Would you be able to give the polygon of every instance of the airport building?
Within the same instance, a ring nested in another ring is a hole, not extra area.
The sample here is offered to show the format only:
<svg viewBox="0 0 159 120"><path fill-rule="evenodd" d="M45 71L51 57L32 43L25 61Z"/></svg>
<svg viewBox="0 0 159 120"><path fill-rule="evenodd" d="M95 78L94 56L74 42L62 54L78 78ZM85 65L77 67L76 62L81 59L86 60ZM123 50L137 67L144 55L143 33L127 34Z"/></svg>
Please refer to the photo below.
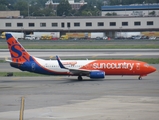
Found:
<svg viewBox="0 0 159 120"><path fill-rule="evenodd" d="M99 16L84 16L78 17L74 16L58 17L59 16L51 17L46 17L42 16L44 17L35 17L23 18L19 19L17 18L11 18L13 19L6 18L0 19L0 32L7 31L31 32L38 31L48 31L64 33L65 32L104 32L109 36L113 37L115 32L134 31L159 31L159 16L139 17L126 16L120 17L109 17L103 16L105 17Z"/></svg>
<svg viewBox="0 0 159 120"><path fill-rule="evenodd" d="M102 6L101 9L101 15L104 16L110 15L125 16L148 16L150 15L159 16L159 3L154 3L156 4L138 4L128 5L112 6Z"/></svg>
<svg viewBox="0 0 159 120"><path fill-rule="evenodd" d="M158 4L156 5L149 5L127 6L105 6L101 7L102 16L44 16L40 17L34 16L29 16L24 18L18 17L12 17L14 18L6 17L10 15L8 15L4 17L1 17L0 22L0 32L12 31L14 32L15 31L27 33L39 31L47 31L64 33L69 32L105 32L107 36L113 37L116 31L117 32L133 32L154 31L159 31L159 6ZM115 12L118 14L114 16L106 16L104 15L108 13L106 12ZM154 10L155 15L150 15ZM19 12L17 12L17 16L20 16ZM73 3L75 2L73 1L69 1Z"/></svg>
<svg viewBox="0 0 159 120"><path fill-rule="evenodd" d="M0 11L0 18L17 18L22 17L20 15L20 11Z"/></svg>

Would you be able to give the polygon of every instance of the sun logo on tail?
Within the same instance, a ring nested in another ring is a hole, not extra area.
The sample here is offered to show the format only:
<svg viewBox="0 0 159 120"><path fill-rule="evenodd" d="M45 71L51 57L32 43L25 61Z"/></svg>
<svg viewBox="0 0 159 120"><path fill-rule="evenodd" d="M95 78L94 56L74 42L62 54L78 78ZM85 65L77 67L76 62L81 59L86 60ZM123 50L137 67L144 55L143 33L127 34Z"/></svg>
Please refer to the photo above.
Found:
<svg viewBox="0 0 159 120"><path fill-rule="evenodd" d="M30 56L25 50L19 42L15 40L17 39L13 38L15 37L9 36L9 38L7 38L8 36L7 35L9 34L6 35L8 46L13 63L14 62L19 62L23 63L24 62L29 61Z"/></svg>

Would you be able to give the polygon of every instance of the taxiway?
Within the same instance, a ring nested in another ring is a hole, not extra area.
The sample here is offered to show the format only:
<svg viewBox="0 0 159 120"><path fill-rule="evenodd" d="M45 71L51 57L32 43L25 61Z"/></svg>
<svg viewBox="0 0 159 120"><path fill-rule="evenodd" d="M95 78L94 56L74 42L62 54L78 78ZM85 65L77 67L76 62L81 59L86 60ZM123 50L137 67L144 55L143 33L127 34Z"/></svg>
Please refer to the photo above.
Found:
<svg viewBox="0 0 159 120"><path fill-rule="evenodd" d="M27 120L79 120L83 119L88 120L130 120L134 119L139 120L158 120L159 116L159 106L159 70L143 78L143 80L138 80L136 76L106 76L106 78L102 80L91 80L85 76L84 81L77 81L76 77L59 76L39 77L0 77L0 120L15 120L19 119L20 100L23 95L25 98L25 104L24 119ZM158 69L159 69L159 65L153 65Z"/></svg>

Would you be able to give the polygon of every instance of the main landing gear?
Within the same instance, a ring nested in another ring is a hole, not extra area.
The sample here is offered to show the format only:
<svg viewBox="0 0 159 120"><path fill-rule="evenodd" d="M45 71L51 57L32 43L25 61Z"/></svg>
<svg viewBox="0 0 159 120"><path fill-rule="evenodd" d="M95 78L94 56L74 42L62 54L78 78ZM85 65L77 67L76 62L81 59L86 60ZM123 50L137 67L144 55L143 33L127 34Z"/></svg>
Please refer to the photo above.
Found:
<svg viewBox="0 0 159 120"><path fill-rule="evenodd" d="M83 80L82 76L78 76L78 80L80 81Z"/></svg>

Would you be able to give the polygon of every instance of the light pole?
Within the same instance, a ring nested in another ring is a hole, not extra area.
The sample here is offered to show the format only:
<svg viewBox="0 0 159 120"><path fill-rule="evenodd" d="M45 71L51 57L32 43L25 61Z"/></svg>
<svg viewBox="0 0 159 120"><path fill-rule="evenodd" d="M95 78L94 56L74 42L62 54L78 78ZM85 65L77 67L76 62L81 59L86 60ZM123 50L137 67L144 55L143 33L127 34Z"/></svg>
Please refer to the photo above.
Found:
<svg viewBox="0 0 159 120"><path fill-rule="evenodd" d="M28 18L30 15L29 11L30 13L30 8L29 7L31 6L28 2Z"/></svg>
<svg viewBox="0 0 159 120"><path fill-rule="evenodd" d="M29 16L29 2L28 4L28 18Z"/></svg>
<svg viewBox="0 0 159 120"><path fill-rule="evenodd" d="M55 9L54 12L55 16L57 16L57 11Z"/></svg>
<svg viewBox="0 0 159 120"><path fill-rule="evenodd" d="M22 34L24 33L24 29L25 28L21 27L21 33L22 31L21 38L25 38L24 37Z"/></svg>
<svg viewBox="0 0 159 120"><path fill-rule="evenodd" d="M118 27L120 28L120 39L122 36L122 27Z"/></svg>
<svg viewBox="0 0 159 120"><path fill-rule="evenodd" d="M32 14L33 17L34 12L30 14Z"/></svg>

